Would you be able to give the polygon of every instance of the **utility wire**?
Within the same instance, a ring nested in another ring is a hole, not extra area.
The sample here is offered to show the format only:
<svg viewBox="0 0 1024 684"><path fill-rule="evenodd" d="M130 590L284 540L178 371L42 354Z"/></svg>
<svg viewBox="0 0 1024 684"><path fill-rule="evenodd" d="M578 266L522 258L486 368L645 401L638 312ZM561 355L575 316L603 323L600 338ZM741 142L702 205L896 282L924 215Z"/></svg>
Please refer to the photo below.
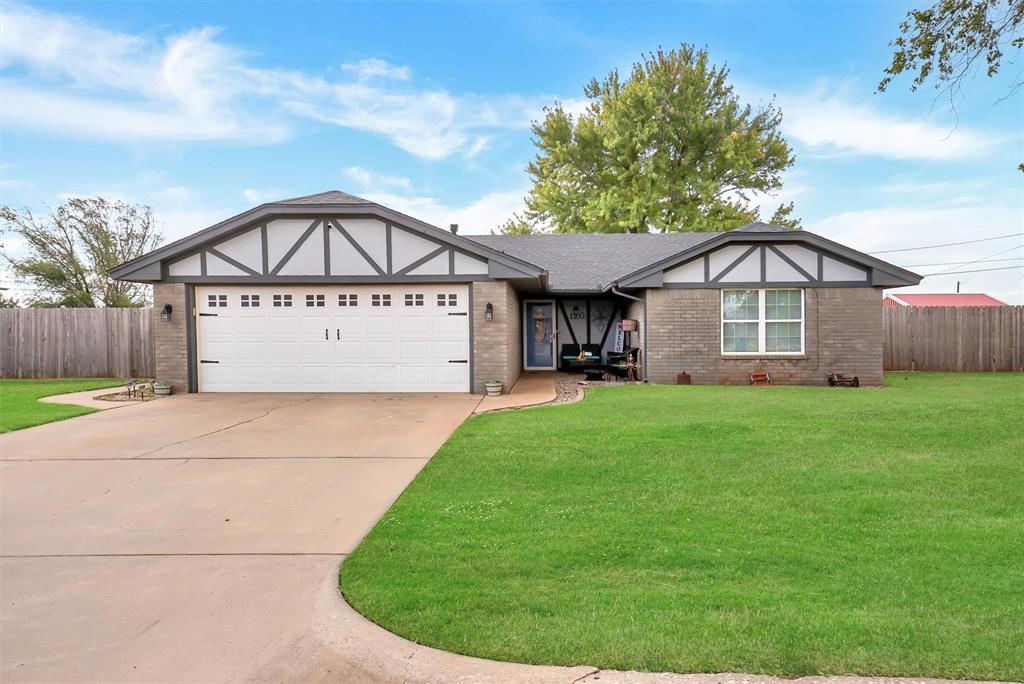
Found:
<svg viewBox="0 0 1024 684"><path fill-rule="evenodd" d="M1010 270L1024 268L1021 264L1016 266L1010 266L982 269L943 272L925 275L923 278L938 276L972 273L995 271Z"/></svg>
<svg viewBox="0 0 1024 684"><path fill-rule="evenodd" d="M1010 238L1024 236L1024 233L1011 234L991 237L973 240L924 246L887 250L872 252L869 254L885 254L899 252L913 251L969 244Z"/></svg>
<svg viewBox="0 0 1024 684"><path fill-rule="evenodd" d="M941 266L960 265L974 264L974 261L954 261L952 262L941 262L927 263L904 265L900 267L904 268L925 267ZM1010 258L994 259L988 259L985 261L993 262L1024 261L1024 257L1008 257Z"/></svg>
<svg viewBox="0 0 1024 684"><path fill-rule="evenodd" d="M1018 249L1024 248L1024 244L1016 245L1008 249L1002 250L991 255L970 261L965 265L973 264L987 261L987 260ZM940 275L949 271L942 271L930 275Z"/></svg>

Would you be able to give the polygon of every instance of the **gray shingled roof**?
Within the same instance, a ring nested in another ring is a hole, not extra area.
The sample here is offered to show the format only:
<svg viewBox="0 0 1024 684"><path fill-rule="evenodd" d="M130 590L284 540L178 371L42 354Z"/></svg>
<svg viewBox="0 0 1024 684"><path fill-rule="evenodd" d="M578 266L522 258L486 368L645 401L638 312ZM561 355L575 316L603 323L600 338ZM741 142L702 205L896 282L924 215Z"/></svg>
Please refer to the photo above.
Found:
<svg viewBox="0 0 1024 684"><path fill-rule="evenodd" d="M551 234L529 235L468 235L464 236L486 246L545 269L549 275L548 290L568 292L600 291L619 278L709 240L722 233L701 233L629 234Z"/></svg>
<svg viewBox="0 0 1024 684"><path fill-rule="evenodd" d="M375 204L374 202L337 190L328 191L299 197L276 201L270 203L276 205L311 205L334 204L348 205L367 204Z"/></svg>

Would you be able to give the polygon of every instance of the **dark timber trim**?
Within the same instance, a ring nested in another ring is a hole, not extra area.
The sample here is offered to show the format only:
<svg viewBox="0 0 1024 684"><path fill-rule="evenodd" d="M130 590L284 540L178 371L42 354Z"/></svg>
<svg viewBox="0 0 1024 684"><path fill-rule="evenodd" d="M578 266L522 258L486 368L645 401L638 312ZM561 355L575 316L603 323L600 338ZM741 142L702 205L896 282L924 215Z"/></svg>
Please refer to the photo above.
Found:
<svg viewBox="0 0 1024 684"><path fill-rule="evenodd" d="M399 276L408 274L412 271L447 251L449 249L445 246L441 246L406 266L393 274Z"/></svg>
<svg viewBox="0 0 1024 684"><path fill-rule="evenodd" d="M780 250L774 245L768 245L767 248L773 252L785 262L799 273L808 279L808 281L813 283L818 282L817 279L800 266L797 262ZM762 274L762 279L766 278L766 273Z"/></svg>
<svg viewBox="0 0 1024 684"><path fill-rule="evenodd" d="M562 315L564 320L566 321L571 340L574 345L580 345L575 335L573 328L572 321L569 317L564 305L564 300L558 299L556 303L558 310ZM556 325L557 327L557 320Z"/></svg>
<svg viewBox="0 0 1024 684"><path fill-rule="evenodd" d="M475 322L473 291L473 284L468 282L467 287L468 292L467 299L468 303L469 365L469 386L468 390L472 395L475 391L476 380L475 375L475 345L474 341L475 337Z"/></svg>
<svg viewBox="0 0 1024 684"><path fill-rule="evenodd" d="M733 270L738 265L754 252L757 248L757 245L752 245L733 261L723 270L710 281L716 283L721 282L721 279Z"/></svg>
<svg viewBox="0 0 1024 684"><path fill-rule="evenodd" d="M301 247L315 230L322 220L316 218L311 225L307 228L272 270L270 275L277 275L280 271Z"/></svg>
<svg viewBox="0 0 1024 684"><path fill-rule="evenodd" d="M614 302L609 320L606 325L601 338L600 345L601 349L604 349L605 344L618 314L621 318L625 313L622 306L619 302ZM588 315L588 334L590 325ZM588 301L588 308L589 306L589 299Z"/></svg>
<svg viewBox="0 0 1024 684"><path fill-rule="evenodd" d="M198 393L197 354L197 328L196 323L197 305L194 285L185 285L186 323L186 352L187 374L187 393Z"/></svg>
<svg viewBox="0 0 1024 684"><path fill-rule="evenodd" d="M269 275L269 264L268 243L267 224L260 225L262 245L261 244L262 256L262 275Z"/></svg>
<svg viewBox="0 0 1024 684"><path fill-rule="evenodd" d="M200 269L202 278L207 276L207 270L206 251L201 251L200 254Z"/></svg>
<svg viewBox="0 0 1024 684"><path fill-rule="evenodd" d="M323 241L324 261L324 275L331 275L330 244L330 226L327 220L325 218L322 222Z"/></svg>
<svg viewBox="0 0 1024 684"><path fill-rule="evenodd" d="M386 271L388 275L393 275L392 233L392 224L389 222L385 224L386 248Z"/></svg>
<svg viewBox="0 0 1024 684"><path fill-rule="evenodd" d="M365 250L337 220L332 219L330 222L333 226L353 247L371 266L380 275L386 275L385 271L377 263Z"/></svg>
<svg viewBox="0 0 1024 684"><path fill-rule="evenodd" d="M243 271L250 275L255 276L261 275L260 273L242 263L212 247L208 247L206 251L211 254L224 261L230 265Z"/></svg>
<svg viewBox="0 0 1024 684"><path fill-rule="evenodd" d="M454 249L450 249L448 256L448 263L449 275L455 275L455 256L456 254Z"/></svg>
<svg viewBox="0 0 1024 684"><path fill-rule="evenodd" d="M322 275L238 276L168 276L163 282L178 282L208 285L287 284L363 284L438 283L459 283L495 280L486 274L463 274L449 275L441 274L439 275L334 275L326 276Z"/></svg>

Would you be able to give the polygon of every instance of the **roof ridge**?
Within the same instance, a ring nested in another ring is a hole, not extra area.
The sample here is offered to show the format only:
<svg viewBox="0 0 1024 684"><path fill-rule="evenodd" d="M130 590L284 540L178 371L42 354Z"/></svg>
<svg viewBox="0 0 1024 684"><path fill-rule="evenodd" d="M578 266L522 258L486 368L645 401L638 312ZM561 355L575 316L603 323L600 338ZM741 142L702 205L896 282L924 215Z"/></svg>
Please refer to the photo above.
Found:
<svg viewBox="0 0 1024 684"><path fill-rule="evenodd" d="M336 189L324 191L303 196L299 196L270 202L270 204L310 203L308 201L323 197L333 196L350 200L356 200L361 203L372 204L377 204L370 200Z"/></svg>

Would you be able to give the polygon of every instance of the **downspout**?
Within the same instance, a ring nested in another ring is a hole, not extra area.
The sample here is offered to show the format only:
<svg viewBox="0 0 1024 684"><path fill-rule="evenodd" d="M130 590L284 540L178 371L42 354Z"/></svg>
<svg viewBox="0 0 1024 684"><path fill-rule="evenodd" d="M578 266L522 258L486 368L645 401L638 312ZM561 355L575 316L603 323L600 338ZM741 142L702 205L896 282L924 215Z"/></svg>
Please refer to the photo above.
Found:
<svg viewBox="0 0 1024 684"><path fill-rule="evenodd" d="M613 284L609 286L611 292L616 295L624 298L643 303L644 307L644 311L643 342L643 358L642 363L644 364L643 373L643 382L647 384L648 372L647 364L649 363L649 349L647 345L647 331L648 327L647 314L647 305L646 298L642 298L631 295L621 291Z"/></svg>
<svg viewBox="0 0 1024 684"><path fill-rule="evenodd" d="M614 294L634 301L641 302L646 301L642 298L632 295L628 294L619 290L613 285L610 286L610 291Z"/></svg>

